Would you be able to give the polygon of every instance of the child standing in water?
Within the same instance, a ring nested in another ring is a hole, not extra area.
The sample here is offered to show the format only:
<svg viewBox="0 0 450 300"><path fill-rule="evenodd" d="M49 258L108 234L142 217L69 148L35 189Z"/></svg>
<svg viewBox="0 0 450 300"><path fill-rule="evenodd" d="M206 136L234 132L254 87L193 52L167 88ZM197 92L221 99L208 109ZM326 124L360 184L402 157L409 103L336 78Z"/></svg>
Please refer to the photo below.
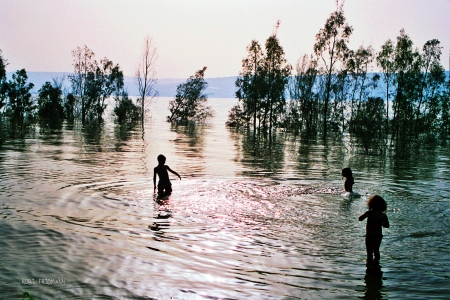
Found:
<svg viewBox="0 0 450 300"><path fill-rule="evenodd" d="M387 206L386 202L380 195L375 195L370 197L367 203L369 210L367 211L359 217L359 221L362 221L367 218L366 232L366 236L365 240L367 255L367 266L371 267L374 265L378 265L380 258L380 254L379 250L382 238L382 227L389 228L389 222L387 217L385 213ZM375 256L375 260L373 260L373 255Z"/></svg>
<svg viewBox="0 0 450 300"><path fill-rule="evenodd" d="M153 178L154 188L154 193L156 190L156 176L157 174L159 178L158 187L158 196L161 197L165 197L170 195L172 191L171 184L171 183L169 179L168 171L178 176L180 180L182 180L181 179L180 175L176 172L172 170L171 170L169 166L165 165L166 157L163 155L159 155L157 158L158 162L158 166L154 168L154 174Z"/></svg>
<svg viewBox="0 0 450 300"><path fill-rule="evenodd" d="M345 179L346 178L344 185L345 191L350 193L354 192L352 190L352 187L354 183L354 179L352 175L352 172L350 168L346 168L342 169L342 175Z"/></svg>

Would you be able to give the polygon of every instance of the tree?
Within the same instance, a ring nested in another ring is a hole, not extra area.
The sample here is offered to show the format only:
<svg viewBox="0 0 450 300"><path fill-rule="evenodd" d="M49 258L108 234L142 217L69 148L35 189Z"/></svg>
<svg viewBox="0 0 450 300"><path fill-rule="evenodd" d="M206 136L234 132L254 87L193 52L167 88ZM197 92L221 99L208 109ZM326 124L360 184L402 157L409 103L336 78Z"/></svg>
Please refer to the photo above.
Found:
<svg viewBox="0 0 450 300"><path fill-rule="evenodd" d="M72 95L74 96L77 103L80 107L75 106L75 115L78 115L80 109L81 111L81 119L83 124L85 123L86 117L87 78L89 73L95 71L96 67L96 62L94 59L94 53L85 44L84 48L77 47L76 49L72 51L74 71L74 75L69 75L68 77L71 82L72 88Z"/></svg>
<svg viewBox="0 0 450 300"><path fill-rule="evenodd" d="M8 82L8 86L7 95L8 98L7 111L6 113L11 123L13 129L19 128L22 134L24 127L32 122L34 118L34 111L36 107L32 98L30 91L35 85L31 83L27 83L27 79L28 79L25 68L17 71L12 76L12 80Z"/></svg>
<svg viewBox="0 0 450 300"><path fill-rule="evenodd" d="M57 124L57 123L61 123L64 118L64 113L62 92L61 85L55 79L52 85L49 81L45 83L38 92L38 115L41 122Z"/></svg>
<svg viewBox="0 0 450 300"><path fill-rule="evenodd" d="M73 122L75 116L76 100L75 96L71 93L70 93L65 97L64 106L64 110L65 116L68 121Z"/></svg>
<svg viewBox="0 0 450 300"><path fill-rule="evenodd" d="M104 58L96 68L94 72L89 72L87 78L86 84L87 88L86 90L87 102L87 112L86 116L89 121L94 121L101 122L103 121L102 117L103 113L106 108L105 100L113 94L118 95L120 94L124 87L123 74L118 64L114 65L114 63L106 58Z"/></svg>
<svg viewBox="0 0 450 300"><path fill-rule="evenodd" d="M396 75L395 64L395 59L394 54L395 50L395 46L391 40L387 40L382 47L381 51L377 55L376 59L379 66L381 67L383 75L383 80L386 86L386 133L390 132L389 131L389 97L390 95L389 90L391 85L392 85Z"/></svg>
<svg viewBox="0 0 450 300"><path fill-rule="evenodd" d="M233 117L240 116L247 120L253 119L253 132L256 133L256 126L258 114L260 113L261 98L263 97L262 88L262 84L264 83L262 73L264 54L258 41L252 40L251 44L247 48L248 56L242 60L242 69L240 72L235 84L237 88L236 96L242 103L242 107L235 107L233 114L229 115ZM239 121L235 119L233 123L241 124L243 120Z"/></svg>
<svg viewBox="0 0 450 300"><path fill-rule="evenodd" d="M361 103L361 107L356 111L351 123L351 132L355 134L364 147L366 154L369 153L369 150L373 144L379 152L382 153L384 148L383 143L385 135L384 124L384 106L383 99L378 97L374 98L370 96L367 100Z"/></svg>
<svg viewBox="0 0 450 300"><path fill-rule="evenodd" d="M317 74L318 76L317 61L311 56L305 55L297 61L296 68L296 75L291 79L289 91L290 91L290 96L294 106L296 106L299 112L301 120L298 120L300 129L304 127L308 135L317 132L317 121L319 117L320 103L315 92L315 87L317 84Z"/></svg>
<svg viewBox="0 0 450 300"><path fill-rule="evenodd" d="M346 67L352 79L351 103L350 106L350 123L356 110L359 110L363 102L367 100L367 89L371 83L368 79L367 75L369 67L373 61L374 57L374 49L370 46L366 48L360 46L356 52L350 51L349 56L346 63Z"/></svg>
<svg viewBox="0 0 450 300"><path fill-rule="evenodd" d="M123 73L117 63L115 66L113 62L106 58L102 59L99 64L95 59L93 51L86 46L83 49L79 47L72 52L74 59L74 74L68 76L72 86L72 94L76 100L75 111L76 116L81 109L81 118L83 125L87 121L93 121L102 122L102 116L106 107L105 100L114 93L117 95L121 93L124 85L123 80Z"/></svg>
<svg viewBox="0 0 450 300"><path fill-rule="evenodd" d="M314 52L321 61L323 65L322 68L322 72L325 76L324 104L323 109L323 130L324 138L326 138L327 132L327 127L329 104L331 98L333 74L336 73L337 65L348 53L348 46L349 38L353 31L353 28L346 23L342 4L334 11L326 21L324 26L316 36L316 42L314 46Z"/></svg>
<svg viewBox="0 0 450 300"><path fill-rule="evenodd" d="M169 102L169 110L171 114L168 118L168 122L187 122L191 121L196 122L201 122L212 116L213 112L210 107L206 106L207 99L207 95L202 92L207 88L207 84L203 77L206 70L206 66L201 70L199 70L184 83L177 86L177 93L174 99Z"/></svg>
<svg viewBox="0 0 450 300"><path fill-rule="evenodd" d="M157 91L155 90L155 86L157 82L156 75L155 66L155 62L157 58L156 49L154 45L151 37L147 36L145 40L143 53L142 60L137 69L135 75L137 80L138 88L140 96L139 100L141 107L141 121L144 125L144 118L146 110L145 107L146 99L150 98L151 99L157 95Z"/></svg>
<svg viewBox="0 0 450 300"><path fill-rule="evenodd" d="M415 106L415 128L416 138L421 133L429 133L437 131L438 123L438 116L441 110L441 103L439 93L443 90L445 81L445 73L444 69L440 63L440 56L442 53L442 48L438 39L434 39L426 42L423 47L423 51L421 55L421 65L420 76L419 93L416 105Z"/></svg>
<svg viewBox="0 0 450 300"><path fill-rule="evenodd" d="M114 109L114 113L117 117L117 121L120 123L131 123L136 122L139 118L141 114L140 107L134 104L132 100L128 96L126 92L124 92L120 95L115 96L116 105Z"/></svg>
<svg viewBox="0 0 450 300"><path fill-rule="evenodd" d="M292 67L287 61L285 57L283 48L280 46L279 41L275 34L274 34L268 38L265 45L266 52L266 56L264 60L263 72L264 78L264 87L266 99L264 110L264 120L263 124L266 125L266 120L267 114L269 119L269 127L268 125L269 134L271 134L273 125L276 124L278 117L284 112L286 101L285 93Z"/></svg>
<svg viewBox="0 0 450 300"><path fill-rule="evenodd" d="M397 150L399 150L400 155L404 155L407 150L409 142L413 135L413 128L414 112L413 105L414 101L418 96L420 85L418 81L420 77L420 55L417 50L413 49L413 42L405 32L403 28L398 36L394 54L394 64L397 74L395 79L397 85L396 90L396 94L393 100L393 119L392 138L395 138Z"/></svg>
<svg viewBox="0 0 450 300"><path fill-rule="evenodd" d="M6 72L6 66L8 65L7 60L3 58L2 54L2 50L0 48L0 110L2 109L5 104L6 100L8 84L7 85Z"/></svg>
<svg viewBox="0 0 450 300"><path fill-rule="evenodd" d="M442 111L440 119L440 126L439 135L442 141L445 143L450 136L450 79L445 83L445 87L442 93L442 94L439 95L442 109Z"/></svg>

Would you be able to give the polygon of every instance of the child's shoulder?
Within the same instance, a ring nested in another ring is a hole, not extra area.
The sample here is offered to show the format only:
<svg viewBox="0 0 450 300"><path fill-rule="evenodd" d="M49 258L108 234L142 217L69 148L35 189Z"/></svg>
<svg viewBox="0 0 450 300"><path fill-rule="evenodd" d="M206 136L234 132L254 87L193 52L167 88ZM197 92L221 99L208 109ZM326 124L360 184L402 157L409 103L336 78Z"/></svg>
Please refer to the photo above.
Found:
<svg viewBox="0 0 450 300"><path fill-rule="evenodd" d="M163 169L167 169L167 166L165 165L158 165L153 169L156 171Z"/></svg>

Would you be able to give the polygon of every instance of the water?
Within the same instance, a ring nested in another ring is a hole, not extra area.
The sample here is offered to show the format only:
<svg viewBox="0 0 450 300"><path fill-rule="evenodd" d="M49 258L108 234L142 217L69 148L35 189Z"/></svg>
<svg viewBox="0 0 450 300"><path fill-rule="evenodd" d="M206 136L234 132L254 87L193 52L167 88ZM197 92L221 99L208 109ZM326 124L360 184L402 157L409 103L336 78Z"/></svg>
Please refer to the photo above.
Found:
<svg viewBox="0 0 450 300"><path fill-rule="evenodd" d="M272 146L257 146L250 137L225 128L227 112L236 102L232 99L209 99L217 115L207 125L175 128L165 121L168 98L159 98L152 105L152 115L143 134L138 129L126 132L108 121L102 130L86 130L67 128L53 132L38 133L32 138L5 142L0 148L0 299L20 298L25 290L37 299L367 299L448 299L450 295L450 154L448 148L431 149L404 160L358 154L343 138L332 138L325 144L320 141L304 141L279 134ZM387 200L391 228L385 229L381 249L382 275L366 274L364 236L366 223L356 220L364 211L368 196L377 193ZM157 203L154 198L152 178L157 155L162 153L167 156L167 165L182 175L182 180L172 180L174 192L169 201ZM362 197L349 197L344 194L340 170L347 165L353 169L356 183L354 188Z"/></svg>

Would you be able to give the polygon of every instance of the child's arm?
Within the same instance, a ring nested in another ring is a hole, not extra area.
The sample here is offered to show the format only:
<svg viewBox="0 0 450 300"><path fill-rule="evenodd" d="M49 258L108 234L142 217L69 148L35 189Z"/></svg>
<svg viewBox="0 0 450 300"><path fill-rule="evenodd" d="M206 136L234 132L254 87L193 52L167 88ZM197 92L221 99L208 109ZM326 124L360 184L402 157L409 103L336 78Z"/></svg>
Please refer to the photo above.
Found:
<svg viewBox="0 0 450 300"><path fill-rule="evenodd" d="M359 217L359 221L363 221L364 219L368 217L369 213L369 211L366 211L364 214Z"/></svg>
<svg viewBox="0 0 450 300"><path fill-rule="evenodd" d="M171 169L170 168L170 167L166 165L167 170L174 174L178 176L181 181L181 178L179 174Z"/></svg>
<svg viewBox="0 0 450 300"><path fill-rule="evenodd" d="M154 193L156 190L156 171L154 168L153 184L154 182Z"/></svg>
<svg viewBox="0 0 450 300"><path fill-rule="evenodd" d="M386 228L389 228L390 226L388 219L386 214L384 214L383 219L382 226Z"/></svg>

